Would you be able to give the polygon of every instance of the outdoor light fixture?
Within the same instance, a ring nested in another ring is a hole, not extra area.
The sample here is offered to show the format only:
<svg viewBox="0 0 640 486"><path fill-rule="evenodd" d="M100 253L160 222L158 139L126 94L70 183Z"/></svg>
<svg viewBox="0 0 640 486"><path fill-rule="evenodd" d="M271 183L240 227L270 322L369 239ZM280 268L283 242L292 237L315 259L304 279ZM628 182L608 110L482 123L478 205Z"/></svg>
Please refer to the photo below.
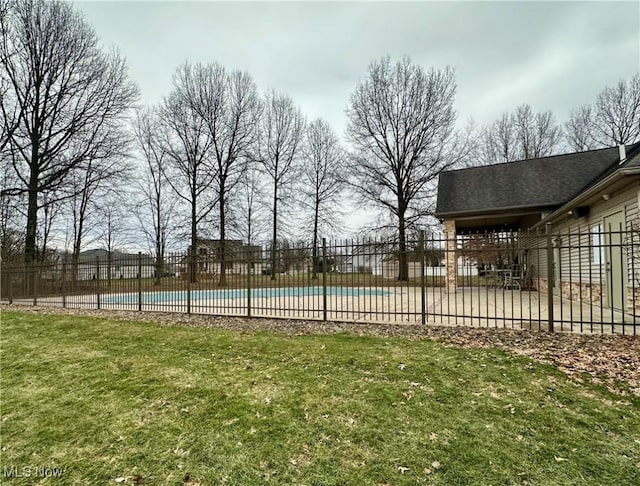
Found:
<svg viewBox="0 0 640 486"><path fill-rule="evenodd" d="M603 200L608 201L610 199L611 195L612 194L607 193L602 195Z"/></svg>

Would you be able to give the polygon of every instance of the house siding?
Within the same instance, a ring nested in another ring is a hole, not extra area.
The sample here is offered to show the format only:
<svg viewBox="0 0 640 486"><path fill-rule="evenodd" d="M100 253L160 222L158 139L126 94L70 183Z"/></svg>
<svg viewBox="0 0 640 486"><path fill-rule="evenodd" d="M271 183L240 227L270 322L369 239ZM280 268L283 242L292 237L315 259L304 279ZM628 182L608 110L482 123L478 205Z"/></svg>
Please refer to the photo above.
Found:
<svg viewBox="0 0 640 486"><path fill-rule="evenodd" d="M620 228L611 228L611 231L630 231L634 224L638 224L639 214L640 184L635 184L614 195L607 201L602 199L590 206L590 212L587 216L577 219L566 219L552 226L555 265L555 270L558 274L561 288L557 290L566 298L603 303L607 303L606 286L605 257L602 252L607 251L608 234L609 228L604 227L605 218L622 210L624 217L624 225ZM523 237L523 244L530 247L529 256L529 263L534 265L533 278L541 290L547 289L547 261L546 238L540 237L537 243L531 238ZM623 266L627 283L627 307L637 306L640 301L640 294L638 294L639 260L633 257L624 249L629 242L623 240ZM594 254L599 251L594 245L603 244L600 254ZM635 299L631 289L637 289ZM633 244L640 244L640 240L634 240Z"/></svg>

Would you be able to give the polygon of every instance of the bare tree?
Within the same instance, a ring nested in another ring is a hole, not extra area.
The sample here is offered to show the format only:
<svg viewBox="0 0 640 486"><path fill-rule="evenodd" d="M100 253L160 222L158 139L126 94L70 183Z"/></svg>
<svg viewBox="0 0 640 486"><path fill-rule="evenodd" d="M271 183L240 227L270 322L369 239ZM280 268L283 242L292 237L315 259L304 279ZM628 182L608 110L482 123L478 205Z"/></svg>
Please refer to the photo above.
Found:
<svg viewBox="0 0 640 486"><path fill-rule="evenodd" d="M576 110L572 111L565 125L565 136L568 146L575 151L585 151L593 149L597 147L597 143L595 143L591 134L592 130L592 108L588 105L584 105Z"/></svg>
<svg viewBox="0 0 640 486"><path fill-rule="evenodd" d="M25 213L21 209L24 205L24 195L14 196L10 196L3 191L0 197L0 263L5 264L10 263L14 264L18 262L19 257L23 257L24 247L24 222ZM12 171L2 170L1 188L15 187L15 175Z"/></svg>
<svg viewBox="0 0 640 486"><path fill-rule="evenodd" d="M66 177L66 184L57 192L62 200L66 200L68 209L67 215L70 219L72 260L74 279L77 274L81 250L86 243L85 238L99 221L97 211L101 207L103 195L107 193L121 182L128 180L131 170L126 149L129 142L128 135L124 130L123 125L102 130L98 133L92 146L86 153L84 159L71 170Z"/></svg>
<svg viewBox="0 0 640 486"><path fill-rule="evenodd" d="M556 123L553 115L550 111L534 113L529 105L525 104L520 106L512 113L505 113L493 123L481 131L478 146L478 158L480 163L487 164L542 157L555 154L561 148L562 138L562 130Z"/></svg>
<svg viewBox="0 0 640 486"><path fill-rule="evenodd" d="M94 172L91 161L82 168L77 168L71 172L68 178L67 186L71 194L66 201L68 208L66 212L68 219L67 229L68 233L67 239L70 240L68 244L71 248L71 256L73 268L72 273L74 280L78 273L78 267L81 249L85 241L86 234L91 230L95 220L95 212L93 212L94 195L98 188L100 180Z"/></svg>
<svg viewBox="0 0 640 486"><path fill-rule="evenodd" d="M42 223L38 232L39 246L37 253L37 260L43 262L47 261L47 256L51 240L52 232L62 213L64 207L62 198L54 192L46 192L41 195L43 200L39 203L39 209L42 209Z"/></svg>
<svg viewBox="0 0 640 486"><path fill-rule="evenodd" d="M211 140L212 175L214 173L213 187L219 211L219 228L220 242L218 246L220 269L220 285L226 285L226 240L228 224L227 216L231 193L235 190L246 168L247 162L257 139L261 105L257 89L249 73L238 71L229 72L219 64L212 63L206 65L184 66L185 79L188 79L194 100L194 108L207 126Z"/></svg>
<svg viewBox="0 0 640 486"><path fill-rule="evenodd" d="M370 66L367 78L358 84L347 109L348 122L347 135L356 150L353 162L349 167L348 183L364 199L389 212L395 219L399 245L399 280L407 280L406 235L408 226L432 211L432 188L440 172L455 165L462 151L454 148L454 127L456 116L453 105L456 88L453 69L427 71L405 58L393 65L388 57L373 62Z"/></svg>
<svg viewBox="0 0 640 486"><path fill-rule="evenodd" d="M0 19L3 36L0 46L0 66L3 86L9 85L2 98L2 121L12 155L12 166L21 183L10 190L10 194L27 193L25 262L35 260L38 219L38 195L65 185L68 174L85 160L96 144L96 140L111 128L116 128L121 118L137 98L137 88L129 81L125 61L115 52L106 53L100 50L97 37L87 22L66 3L54 1L17 0L9 4L8 13ZM12 128L12 122L17 113L17 125Z"/></svg>
<svg viewBox="0 0 640 486"><path fill-rule="evenodd" d="M552 111L540 112L534 114L530 106L525 104L517 108L513 116L518 146L520 152L519 157L523 159L538 158L554 154L558 149L562 140L562 130L556 123Z"/></svg>
<svg viewBox="0 0 640 486"><path fill-rule="evenodd" d="M237 189L234 193L235 197L232 206L232 227L234 234L238 235L247 245L252 245L261 239L267 233L269 226L268 218L266 214L264 203L265 191L262 174L255 167L249 166L243 175Z"/></svg>
<svg viewBox="0 0 640 486"><path fill-rule="evenodd" d="M640 74L636 74L629 82L621 80L613 87L605 87L603 91L599 93L594 104L583 106L572 112L566 125L567 141L575 150L584 150L615 145L635 143L640 140Z"/></svg>
<svg viewBox="0 0 640 486"><path fill-rule="evenodd" d="M129 240L128 221L125 210L125 199L132 196L127 191L117 190L109 190L100 196L101 202L97 210L98 220L96 225L97 239L106 252L107 258L106 278L109 288L112 282L113 266L113 261L114 253L125 245Z"/></svg>
<svg viewBox="0 0 640 486"><path fill-rule="evenodd" d="M260 169L270 183L271 187L272 236L271 241L271 279L275 281L277 253L279 211L283 212L279 204L283 204L289 195L287 191L291 188L298 173L298 162L300 148L304 133L305 120L303 114L290 97L270 92L266 97L261 125L261 135L258 152L258 159L260 163Z"/></svg>
<svg viewBox="0 0 640 486"><path fill-rule="evenodd" d="M329 125L323 119L316 119L307 126L303 152L304 158L304 164L300 181L300 201L303 206L311 214L312 240L312 279L317 279L318 261L318 235L321 230L325 232L336 227L341 214L337 205L339 198L344 186L344 154L337 137Z"/></svg>
<svg viewBox="0 0 640 486"><path fill-rule="evenodd" d="M161 277L164 272L164 263L166 250L172 227L172 223L176 201L166 177L165 168L169 159L166 147L162 141L167 138L162 134L164 129L157 109L145 109L138 112L133 128L138 147L143 159L140 176L136 185L139 198L135 206L135 215L140 225L141 230L152 249L155 259L155 284L159 286Z"/></svg>
<svg viewBox="0 0 640 486"><path fill-rule="evenodd" d="M167 169L167 180L177 195L189 208L191 252L192 259L197 246L199 224L213 211L217 201L209 197L210 190L216 176L208 162L212 148L211 134L205 121L198 112L195 105L197 99L191 69L188 64L184 64L175 72L173 80L173 91L165 100L161 111L163 123L167 127L165 144L170 163ZM190 260L189 269L189 278L191 282L196 282L196 266Z"/></svg>
<svg viewBox="0 0 640 486"><path fill-rule="evenodd" d="M2 156L4 150L7 146L14 131L17 129L21 115L20 108L17 103L13 102L10 95L10 81L3 73L0 77L0 105L2 108L3 122L0 127L0 156ZM0 32L3 38L10 35L9 26L9 1L0 1ZM16 46L3 42L7 47L0 52L0 62L4 63L16 55ZM10 169L3 164L3 170Z"/></svg>
<svg viewBox="0 0 640 486"><path fill-rule="evenodd" d="M487 164L512 161L517 159L516 138L515 129L512 122L512 118L510 114L504 113L501 117L483 130L480 135L479 148L479 159L482 163Z"/></svg>

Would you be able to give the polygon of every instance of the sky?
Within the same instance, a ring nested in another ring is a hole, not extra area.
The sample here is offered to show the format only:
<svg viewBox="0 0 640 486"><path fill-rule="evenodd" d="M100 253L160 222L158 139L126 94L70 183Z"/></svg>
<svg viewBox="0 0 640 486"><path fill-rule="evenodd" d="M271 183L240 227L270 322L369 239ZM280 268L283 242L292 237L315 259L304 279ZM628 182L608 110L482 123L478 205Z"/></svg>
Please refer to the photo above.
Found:
<svg viewBox="0 0 640 486"><path fill-rule="evenodd" d="M358 81L365 77L370 62L388 54L394 60L407 56L426 68L455 67L458 86L455 105L460 127L472 119L478 127L527 102L536 111L552 110L558 121L564 122L572 109L594 101L601 89L640 72L640 2L225 2L81 1L75 3L95 29L105 46L116 46L127 59L131 77L139 84L143 103L157 104L170 92L172 74L181 63L217 61L227 68L249 71L261 91L274 90L290 95L310 120L321 116L343 137L346 124L345 108Z"/></svg>
<svg viewBox="0 0 640 486"><path fill-rule="evenodd" d="M77 3L105 45L117 47L127 59L132 78L138 83L144 103L159 103L170 91L172 74L183 61L217 61L228 68L249 71L262 91L273 89L291 95L310 119L323 117L342 135L347 122L343 112L357 83L364 77L371 61L387 55L396 60L405 55L426 68L455 67L458 87L455 105L461 125L471 118L479 125L493 121L501 114L527 102L537 111L552 110L562 122L574 107L591 102L603 88L640 71L640 2L251 2L174 2L82 1Z"/></svg>

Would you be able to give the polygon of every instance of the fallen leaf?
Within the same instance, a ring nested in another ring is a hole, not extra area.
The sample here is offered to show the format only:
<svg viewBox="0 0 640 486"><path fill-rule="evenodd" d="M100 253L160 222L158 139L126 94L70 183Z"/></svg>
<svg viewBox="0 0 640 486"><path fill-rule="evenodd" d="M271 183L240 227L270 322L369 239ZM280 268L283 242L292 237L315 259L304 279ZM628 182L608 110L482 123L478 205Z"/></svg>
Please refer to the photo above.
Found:
<svg viewBox="0 0 640 486"><path fill-rule="evenodd" d="M436 433L432 432L429 437L431 441L436 441L438 439L438 435Z"/></svg>
<svg viewBox="0 0 640 486"><path fill-rule="evenodd" d="M398 368L401 370L403 370L407 367L406 366L404 363L400 363L402 364L399 364Z"/></svg>
<svg viewBox="0 0 640 486"><path fill-rule="evenodd" d="M554 456L555 461L558 462L563 462L568 461L568 459L557 456Z"/></svg>
<svg viewBox="0 0 640 486"><path fill-rule="evenodd" d="M402 466L398 466L397 468L400 474L404 474L405 472L410 470L410 468Z"/></svg>
<svg viewBox="0 0 640 486"><path fill-rule="evenodd" d="M425 475L428 475L432 473L432 470L428 468L424 468L423 472L424 472Z"/></svg>
<svg viewBox="0 0 640 486"><path fill-rule="evenodd" d="M441 465L439 461L433 461L432 464L431 464L434 469L438 469Z"/></svg>

